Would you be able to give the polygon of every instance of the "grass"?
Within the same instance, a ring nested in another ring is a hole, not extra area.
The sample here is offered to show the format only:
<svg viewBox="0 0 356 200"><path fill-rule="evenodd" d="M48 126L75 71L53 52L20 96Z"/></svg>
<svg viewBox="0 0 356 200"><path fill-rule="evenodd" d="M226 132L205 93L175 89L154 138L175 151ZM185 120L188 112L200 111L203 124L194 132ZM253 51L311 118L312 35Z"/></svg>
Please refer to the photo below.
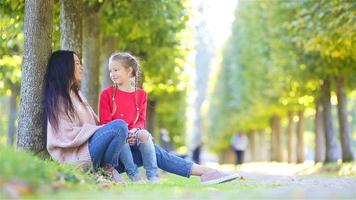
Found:
<svg viewBox="0 0 356 200"><path fill-rule="evenodd" d="M29 153L9 148L5 148L0 146L0 199L14 198L31 199L133 199L145 199L143 200L158 199L233 199L240 198L244 199L259 198L265 198L266 196L280 198L275 191L283 191L284 185L278 182L271 182L261 181L257 179L248 179L238 180L228 183L209 186L204 186L200 184L199 178L193 177L189 179L166 173L162 174L161 179L162 184L153 185L151 184L144 184L140 185L136 184L118 185L111 182L102 183L97 181L96 177L88 172L82 171L71 165L61 164L61 165L49 160L41 160ZM291 198L299 198L299 193L288 192L287 196ZM290 169L302 171L312 167L308 165L300 168L295 167ZM330 167L328 174L333 170L336 176L338 172L334 169L340 170L343 166L339 167ZM247 164L242 166L251 169L254 167L261 168L262 166ZM267 164L279 170L277 163ZM347 169L353 169L354 165L351 164Z"/></svg>

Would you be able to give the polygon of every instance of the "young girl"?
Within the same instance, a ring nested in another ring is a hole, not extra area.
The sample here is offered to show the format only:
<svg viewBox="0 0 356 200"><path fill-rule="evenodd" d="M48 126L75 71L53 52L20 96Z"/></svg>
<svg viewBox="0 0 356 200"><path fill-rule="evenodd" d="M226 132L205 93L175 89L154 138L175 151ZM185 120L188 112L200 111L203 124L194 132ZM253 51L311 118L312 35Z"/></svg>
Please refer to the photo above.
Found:
<svg viewBox="0 0 356 200"><path fill-rule="evenodd" d="M127 123L129 130L128 144L133 148L138 148L141 154L143 162L143 165L146 171L147 180L150 182L157 183L159 182L157 162L154 145L153 143L151 134L145 129L145 125L147 101L147 95L145 91L137 87L139 74L140 72L138 60L128 53L120 53L122 52L112 54L109 60L109 65L110 77L113 83L113 85L103 90L100 95L99 104L99 108L100 124L105 124L117 119L122 119ZM133 180L133 177L139 177L137 167L134 163L132 157L120 156L120 161L125 164L125 169L129 177Z"/></svg>

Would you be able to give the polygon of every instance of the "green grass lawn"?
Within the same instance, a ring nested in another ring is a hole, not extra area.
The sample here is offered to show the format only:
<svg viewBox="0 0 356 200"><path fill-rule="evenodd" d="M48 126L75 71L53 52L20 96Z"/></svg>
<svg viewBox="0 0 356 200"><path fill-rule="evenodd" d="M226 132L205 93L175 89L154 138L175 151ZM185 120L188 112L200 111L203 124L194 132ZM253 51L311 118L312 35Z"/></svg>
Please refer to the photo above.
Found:
<svg viewBox="0 0 356 200"><path fill-rule="evenodd" d="M28 153L8 148L0 148L0 199L16 198L31 199L127 199L141 199L145 200L156 199L240 199L285 197L299 199L308 195L306 191L302 191L288 187L291 182L275 181L265 181L259 178L248 178L218 185L205 186L200 184L199 178L193 177L189 179L166 173L163 173L161 177L161 184L136 184L118 185L111 182L98 182L97 177L87 172L81 171L70 165L60 165L52 161L44 161ZM343 197L343 193L337 193L337 197L346 198L353 194L348 190Z"/></svg>
<svg viewBox="0 0 356 200"><path fill-rule="evenodd" d="M211 186L202 186L198 177L185 178L174 175L163 173L161 177L161 184L135 184L119 185L111 182L99 183L94 175L81 171L70 165L60 165L52 161L44 161L28 153L8 148L0 148L0 185L2 189L0 195L0 199L5 198L19 197L33 199L31 198L50 199L99 199L103 198L108 199L143 199L147 200L160 198L161 199L196 199L194 198L215 199L218 197L231 198L244 191L249 190L253 190L257 188L269 187L271 186L260 184L248 184L246 181L242 180L224 184Z"/></svg>

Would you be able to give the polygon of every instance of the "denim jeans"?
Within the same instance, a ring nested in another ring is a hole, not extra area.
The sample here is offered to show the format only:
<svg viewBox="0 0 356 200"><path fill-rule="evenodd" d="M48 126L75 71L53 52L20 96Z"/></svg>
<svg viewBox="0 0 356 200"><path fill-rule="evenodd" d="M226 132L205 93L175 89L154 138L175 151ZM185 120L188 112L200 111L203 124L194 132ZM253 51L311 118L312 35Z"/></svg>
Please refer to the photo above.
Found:
<svg viewBox="0 0 356 200"><path fill-rule="evenodd" d="M142 159L143 167L146 171L146 174L147 178L158 176L158 171L156 154L154 145L153 143L151 134L149 134L149 137L147 141L146 142L142 142L138 139L137 139L137 143L134 145L140 151ZM136 138L140 138L139 137L140 133L142 131L147 131L143 129L141 129L135 133Z"/></svg>
<svg viewBox="0 0 356 200"><path fill-rule="evenodd" d="M167 151L156 145L154 145L157 162L158 168L159 168L165 171L178 175L186 177L190 177L191 173L191 169L193 164L191 161L186 160L167 152ZM134 163L138 166L142 166L144 163L141 152L140 151L139 146L135 145L136 146L131 146L131 151L133 158ZM120 161L119 165L115 168L121 173L125 172L125 169Z"/></svg>
<svg viewBox="0 0 356 200"><path fill-rule="evenodd" d="M99 167L104 167L108 166L117 167L119 164L119 158L120 154L126 153L130 153L130 149L126 143L127 138L128 134L128 129L126 123L122 120L115 120L99 128L89 139L89 150L90 154L93 164L94 169L97 169Z"/></svg>

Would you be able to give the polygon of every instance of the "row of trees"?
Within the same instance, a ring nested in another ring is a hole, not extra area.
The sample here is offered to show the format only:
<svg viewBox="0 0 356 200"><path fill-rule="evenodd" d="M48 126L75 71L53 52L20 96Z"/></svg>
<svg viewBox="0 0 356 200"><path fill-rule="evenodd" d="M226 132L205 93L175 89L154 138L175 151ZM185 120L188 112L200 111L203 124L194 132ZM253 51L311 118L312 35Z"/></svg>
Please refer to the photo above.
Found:
<svg viewBox="0 0 356 200"><path fill-rule="evenodd" d="M185 93L183 80L179 75L183 68L183 59L188 49L182 49L184 39L181 33L185 27L187 19L187 9L184 1L147 1L135 0L131 1L121 0L106 1L102 0L45 0L33 1L29 0L24 2L2 1L0 18L2 31L1 44L1 64L0 75L1 79L0 90L1 94L12 95L11 106L15 107L10 111L9 124L14 127L16 112L16 102L21 81L21 94L17 141L19 147L39 153L45 149L45 133L43 119L42 95L43 81L47 61L53 49L68 49L73 50L82 58L85 69L81 90L93 108L97 107L98 94L101 88L110 85L110 80L108 76L107 61L111 53L115 51L129 51L140 58L144 74L144 88L148 91L150 98L148 111L149 119L148 128L154 131L156 127L166 127L170 129L173 136L182 133L184 115ZM9 138L13 137L14 128L9 127ZM14 139L9 139L10 144Z"/></svg>
<svg viewBox="0 0 356 200"><path fill-rule="evenodd" d="M340 140L342 149L342 158L344 162L353 161L352 143L350 123L347 110L347 94L355 90L356 86L356 3L352 1L284 1L280 0L256 1L241 0L236 13L231 36L226 46L222 66L212 93L209 119L205 123L206 130L210 136L218 137L222 141L227 141L233 131L240 129L249 132L271 132L271 160L282 161L281 120L287 117L288 161L292 161L293 141L293 119L297 118L296 130L297 138L297 162L304 162L304 144L305 110L313 108L315 115L314 127L316 136L315 145L316 161L334 162L338 159L337 152L337 139L331 112L332 106L330 100L332 92L336 92ZM217 150L221 150L227 147L227 142L215 142L210 144ZM326 146L326 153L322 155L322 146Z"/></svg>

